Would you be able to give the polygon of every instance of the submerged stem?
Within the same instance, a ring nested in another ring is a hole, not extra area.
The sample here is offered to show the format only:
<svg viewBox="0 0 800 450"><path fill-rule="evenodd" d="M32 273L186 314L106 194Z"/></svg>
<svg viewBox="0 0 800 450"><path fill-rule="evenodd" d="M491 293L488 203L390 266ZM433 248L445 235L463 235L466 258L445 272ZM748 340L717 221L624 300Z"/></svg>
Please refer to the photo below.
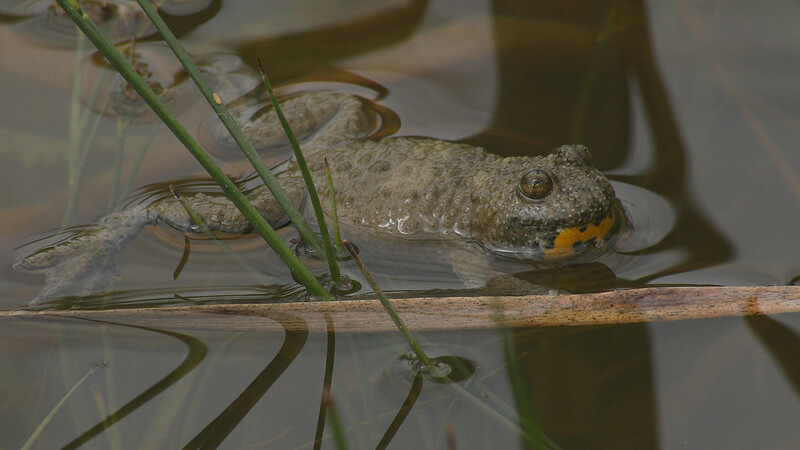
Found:
<svg viewBox="0 0 800 450"><path fill-rule="evenodd" d="M77 166L79 159L80 143L82 139L81 112L81 103L79 98L83 65L84 41L83 36L77 32L75 58L75 65L71 89L68 122L67 156L68 196L65 212L62 222L62 228L70 226L77 208L76 202L79 185L77 175Z"/></svg>
<svg viewBox="0 0 800 450"><path fill-rule="evenodd" d="M88 372L76 383L72 387L53 408L37 427L20 449L25 450L30 449L35 441L41 434L44 429L52 420L55 415L63 406L71 396L96 370L107 365L107 362L104 361L90 368Z"/></svg>

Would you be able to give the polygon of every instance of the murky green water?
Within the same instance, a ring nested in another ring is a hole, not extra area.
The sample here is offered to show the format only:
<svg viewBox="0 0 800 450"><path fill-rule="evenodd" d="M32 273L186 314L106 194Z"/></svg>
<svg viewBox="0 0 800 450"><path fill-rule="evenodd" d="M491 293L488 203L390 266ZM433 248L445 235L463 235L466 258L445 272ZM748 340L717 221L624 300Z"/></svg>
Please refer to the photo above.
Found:
<svg viewBox="0 0 800 450"><path fill-rule="evenodd" d="M610 254L590 264L542 273L528 267L520 277L549 283L577 292L666 284L737 285L796 284L800 271L796 231L800 226L800 163L796 82L800 8L789 2L756 7L719 2L584 3L489 1L451 2L271 2L196 2L166 18L195 59L222 73L233 73L232 98L252 88L255 57L260 57L283 94L322 87L357 93L387 109L387 132L464 141L503 154L542 154L563 143L582 143L591 147L596 164L610 176L635 226ZM390 425L414 386L387 369L405 349L398 334L337 334L332 384L333 404L348 441L354 448L374 448L386 431L396 429L392 447L444 448L449 429L459 449L519 447L536 422L549 439L566 448L623 447L791 447L798 439L800 371L795 363L800 325L795 314L769 319L721 319L621 326L425 333L429 347L466 357L478 365L476 375L459 389L426 382L400 428ZM0 448L18 448L68 390L98 362L109 363L89 376L44 430L36 445L50 449L87 439L87 448L172 448L220 438L225 448L281 448L314 447L328 344L325 334L158 330L67 320L3 320L0 343L3 379L0 388ZM129 121L93 111L131 111L123 96L107 103L91 89L109 79L88 43L81 51L68 23L53 23L39 2L1 2L0 49L0 184L0 309L22 306L40 290L42 280L10 269L29 243L67 225L87 224L137 193L129 192L153 183L198 176L199 166L160 125L145 115ZM201 301L262 301L295 289L259 239L229 241L258 276L231 262L210 243L193 238L188 261L176 279L174 273L184 251L184 236L169 229L147 230L122 252L111 300L120 304L181 303L175 294ZM127 29L144 30L136 44L157 81L169 89L173 108L234 176L248 174L235 154L216 144L207 124L211 115L162 44L136 22L127 21ZM384 270L375 256L379 280L386 290L458 288L457 280L434 263L413 274L414 259ZM323 446L334 448L330 415Z"/></svg>

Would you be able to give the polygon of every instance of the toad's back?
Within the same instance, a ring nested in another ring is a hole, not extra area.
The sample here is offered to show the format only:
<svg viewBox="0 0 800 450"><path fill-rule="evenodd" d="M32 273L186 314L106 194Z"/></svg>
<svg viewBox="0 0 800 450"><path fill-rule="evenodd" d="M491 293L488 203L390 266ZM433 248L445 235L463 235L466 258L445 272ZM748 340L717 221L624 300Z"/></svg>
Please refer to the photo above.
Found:
<svg viewBox="0 0 800 450"><path fill-rule="evenodd" d="M498 253L527 259L560 258L580 252L606 237L614 222L614 191L605 177L593 166L588 149L582 146L563 146L547 156L502 158L477 147L434 139L398 137L373 140L364 138L371 130L368 108L356 97L344 94L316 93L292 99L291 111L309 110L299 115L304 118L317 114L314 120L326 124L315 128L302 121L297 125L302 129L314 129L303 148L318 191L326 192L324 158L329 159L339 208L340 219L355 234L367 233L410 239L468 239ZM266 135L282 132L268 113L248 123L260 122L258 140L264 141ZM294 180L300 176L294 163L281 178Z"/></svg>

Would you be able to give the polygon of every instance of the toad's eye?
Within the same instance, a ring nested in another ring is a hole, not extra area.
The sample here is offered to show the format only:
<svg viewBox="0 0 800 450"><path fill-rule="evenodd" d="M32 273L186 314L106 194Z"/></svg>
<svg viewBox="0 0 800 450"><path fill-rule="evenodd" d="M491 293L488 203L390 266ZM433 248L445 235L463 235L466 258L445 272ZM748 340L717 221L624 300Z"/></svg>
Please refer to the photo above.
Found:
<svg viewBox="0 0 800 450"><path fill-rule="evenodd" d="M548 196L553 190L553 182L551 177L545 170L532 170L521 177L518 188L520 193L527 198L533 200L541 200Z"/></svg>

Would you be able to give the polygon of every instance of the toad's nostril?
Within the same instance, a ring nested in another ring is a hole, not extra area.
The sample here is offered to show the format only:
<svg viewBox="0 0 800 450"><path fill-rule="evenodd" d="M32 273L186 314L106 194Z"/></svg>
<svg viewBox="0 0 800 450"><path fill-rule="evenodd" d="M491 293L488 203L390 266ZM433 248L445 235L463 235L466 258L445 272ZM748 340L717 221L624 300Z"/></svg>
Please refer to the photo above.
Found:
<svg viewBox="0 0 800 450"><path fill-rule="evenodd" d="M588 148L583 145L564 145L558 149L558 156L566 163L593 165L592 157Z"/></svg>

